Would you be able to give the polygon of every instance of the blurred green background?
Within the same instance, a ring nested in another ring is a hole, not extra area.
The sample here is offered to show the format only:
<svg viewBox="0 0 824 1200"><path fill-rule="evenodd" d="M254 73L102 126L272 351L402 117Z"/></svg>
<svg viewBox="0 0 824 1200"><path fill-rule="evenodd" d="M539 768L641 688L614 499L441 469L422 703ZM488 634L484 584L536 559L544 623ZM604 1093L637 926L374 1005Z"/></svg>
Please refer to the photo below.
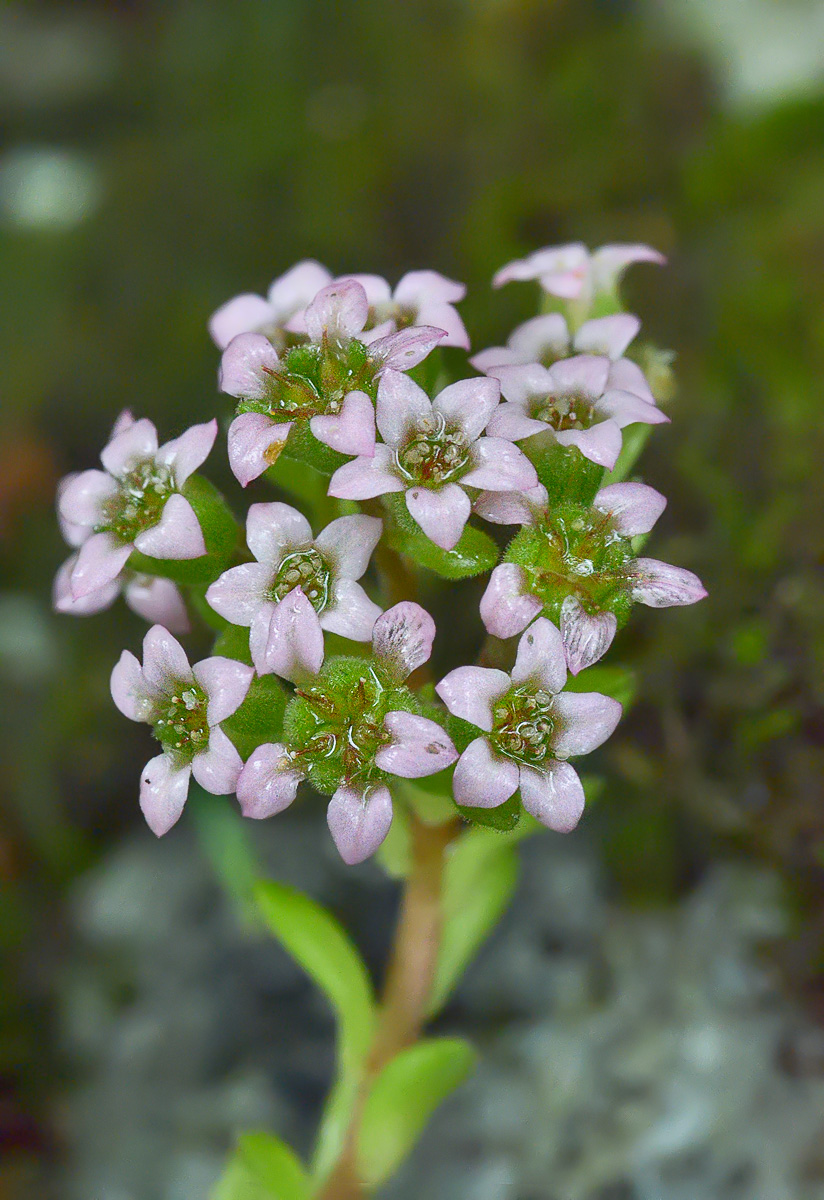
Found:
<svg viewBox="0 0 824 1200"><path fill-rule="evenodd" d="M782 874L794 913L792 935L772 948L791 993L824 1021L824 492L824 74L824 16L821 3L635 3L631 0L193 0L27 1L0 9L0 307L2 334L0 445L0 955L0 1198L15 1196L33 1157L54 1155L51 1107L66 1070L51 1040L54 966L64 945L64 899L74 880L140 821L135 792L146 736L119 717L108 699L108 671L123 645L135 647L143 627L120 605L90 622L50 614L50 579L66 554L53 517L53 493L60 474L90 465L122 406L152 417L166 436L220 411L206 317L237 291L259 291L300 257L316 257L335 271L372 270L390 277L428 265L470 285L462 310L476 348L498 341L535 303L525 284L490 293L487 282L500 264L540 246L573 240L650 242L670 256L668 269L632 268L625 292L653 341L676 349L679 384L672 425L652 438L642 470L670 499L650 552L698 572L711 598L693 609L637 613L613 654L641 671L641 700L603 756L609 772L599 834L610 883L627 904L656 905L676 900L719 854L772 863ZM226 465L216 456L209 473L228 486Z"/></svg>

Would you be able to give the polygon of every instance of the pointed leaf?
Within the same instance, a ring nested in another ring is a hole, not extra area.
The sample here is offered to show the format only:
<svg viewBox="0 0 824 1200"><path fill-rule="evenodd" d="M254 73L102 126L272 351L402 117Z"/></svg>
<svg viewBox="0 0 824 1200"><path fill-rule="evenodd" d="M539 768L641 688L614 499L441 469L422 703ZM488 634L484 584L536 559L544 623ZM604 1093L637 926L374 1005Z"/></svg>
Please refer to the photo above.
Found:
<svg viewBox="0 0 824 1200"><path fill-rule="evenodd" d="M257 1182L267 1188L272 1200L309 1200L311 1193L310 1180L302 1164L291 1148L274 1135L264 1132L250 1132L239 1138L237 1157L248 1172Z"/></svg>

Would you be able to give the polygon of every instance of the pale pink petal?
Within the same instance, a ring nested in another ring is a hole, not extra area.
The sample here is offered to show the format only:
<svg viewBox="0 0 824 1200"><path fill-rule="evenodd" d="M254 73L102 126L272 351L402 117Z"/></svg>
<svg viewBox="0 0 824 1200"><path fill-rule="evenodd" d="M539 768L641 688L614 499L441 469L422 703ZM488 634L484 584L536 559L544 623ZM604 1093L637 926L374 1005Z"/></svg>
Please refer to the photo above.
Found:
<svg viewBox="0 0 824 1200"><path fill-rule="evenodd" d="M586 321L574 336L574 348L579 353L595 355L605 355L612 360L619 359L640 330L641 322L635 315L620 313Z"/></svg>
<svg viewBox="0 0 824 1200"><path fill-rule="evenodd" d="M71 547L78 547L91 536L92 526L79 524L65 517L61 511L63 497L70 486L78 477L79 472L73 472L62 478L57 485L56 494L58 522L62 536Z"/></svg>
<svg viewBox="0 0 824 1200"><path fill-rule="evenodd" d="M506 672L497 669L472 666L458 667L446 675L436 686L435 690L452 714L488 732L492 729L494 703L511 688L511 678Z"/></svg>
<svg viewBox="0 0 824 1200"><path fill-rule="evenodd" d="M322 288L307 307L304 316L306 330L311 341L320 343L325 335L332 342L345 342L358 335L366 323L370 304L363 286L351 278L336 281Z"/></svg>
<svg viewBox="0 0 824 1200"><path fill-rule="evenodd" d="M589 253L584 243L571 243L555 247L547 247L535 252L526 258L510 262L500 269L493 278L493 287L499 287L513 280L532 280L553 271L563 272L586 269L589 263Z"/></svg>
<svg viewBox="0 0 824 1200"><path fill-rule="evenodd" d="M102 523L106 503L119 493L118 485L111 475L99 470L91 469L74 475L59 488L58 495L59 512L62 519L73 526L93 527Z"/></svg>
<svg viewBox="0 0 824 1200"><path fill-rule="evenodd" d="M492 373L495 368L503 366L518 364L522 361L517 352L508 347L493 346L479 352L469 359L470 364L478 371L485 374Z"/></svg>
<svg viewBox="0 0 824 1200"><path fill-rule="evenodd" d="M236 625L247 626L251 625L255 615L267 601L268 592L272 582L272 568L260 563L248 563L226 570L206 591L206 602L224 619Z"/></svg>
<svg viewBox="0 0 824 1200"><path fill-rule="evenodd" d="M617 619L612 612L603 612L592 615L587 614L578 600L573 597L567 597L562 604L560 626L565 648L569 670L574 675L599 660L612 643L617 629Z"/></svg>
<svg viewBox="0 0 824 1200"><path fill-rule="evenodd" d="M473 450L475 465L461 480L464 485L496 491L527 491L539 485L535 468L528 458L512 442L500 437L481 437L474 443Z"/></svg>
<svg viewBox="0 0 824 1200"><path fill-rule="evenodd" d="M333 565L337 574L352 579L359 579L367 569L372 554L380 539L383 527L382 519L360 514L343 516L332 521L320 532L315 540L315 545Z"/></svg>
<svg viewBox="0 0 824 1200"><path fill-rule="evenodd" d="M95 533L87 539L80 548L72 572L70 582L72 596L76 600L80 600L92 593L112 583L117 578L131 555L132 545L122 543L110 532Z"/></svg>
<svg viewBox="0 0 824 1200"><path fill-rule="evenodd" d="M274 673L295 683L302 681L308 675L316 675L320 669L324 653L323 634L317 615L301 588L296 588L276 605L270 621L263 664L256 663L259 673Z"/></svg>
<svg viewBox="0 0 824 1200"><path fill-rule="evenodd" d="M467 495L458 484L451 483L436 491L416 486L407 490L405 498L408 511L424 532L435 544L445 550L451 550L458 542L471 512L471 503Z"/></svg>
<svg viewBox="0 0 824 1200"><path fill-rule="evenodd" d="M390 303L392 298L392 290L386 279L379 275L366 273L356 273L349 275L341 276L340 279L354 280L362 286L366 294L370 309L379 306L384 306Z"/></svg>
<svg viewBox="0 0 824 1200"><path fill-rule="evenodd" d="M237 782L237 797L244 817L255 819L264 819L284 811L295 799L299 783L305 777L303 772L295 768L286 746L281 743L268 743L260 746L253 752L243 768Z"/></svg>
<svg viewBox="0 0 824 1200"><path fill-rule="evenodd" d="M583 812L585 801L584 789L573 767L567 763L551 762L542 771L522 766L520 772L521 799L525 810L548 828L560 833L571 832L577 825Z"/></svg>
<svg viewBox="0 0 824 1200"><path fill-rule="evenodd" d="M213 656L196 663L192 668L192 672L197 682L208 697L207 722L210 727L216 726L235 712L245 699L254 675L253 668L239 661L221 656Z"/></svg>
<svg viewBox="0 0 824 1200"><path fill-rule="evenodd" d="M669 423L670 418L658 408L632 393L611 388L596 404L597 411L613 419L620 429L633 423L654 424Z"/></svg>
<svg viewBox="0 0 824 1200"><path fill-rule="evenodd" d="M327 608L320 616L321 628L352 640L366 642L370 640L375 622L381 613L380 607L372 601L362 587L352 579L344 577L338 580L334 587L333 605Z"/></svg>
<svg viewBox="0 0 824 1200"><path fill-rule="evenodd" d="M135 548L144 554L160 559L189 560L203 556L206 552L206 545L198 519L189 501L179 493L174 493L166 500L159 523L138 534L134 541Z"/></svg>
<svg viewBox="0 0 824 1200"><path fill-rule="evenodd" d="M413 601L402 601L389 609L377 618L372 631L373 652L393 665L401 679L405 679L415 670L429 660L436 632L435 624L429 613Z"/></svg>
<svg viewBox="0 0 824 1200"><path fill-rule="evenodd" d="M583 693L563 692L555 697L553 709L559 720L553 735L553 752L559 759L590 753L605 742L614 731L622 714L622 705L616 700L598 693Z"/></svg>
<svg viewBox="0 0 824 1200"><path fill-rule="evenodd" d="M498 524L533 524L536 513L545 507L548 498L546 489L539 482L536 486L521 492L502 492L484 491L477 498L473 505L473 511L486 520Z"/></svg>
<svg viewBox="0 0 824 1200"><path fill-rule="evenodd" d="M112 428L109 439L111 441L127 430L135 423L135 419L130 409L123 409L115 421Z"/></svg>
<svg viewBox="0 0 824 1200"><path fill-rule="evenodd" d="M240 755L232 742L220 728L210 728L208 748L196 754L192 761L191 769L196 781L205 790L216 795L225 795L234 793L243 764Z"/></svg>
<svg viewBox="0 0 824 1200"><path fill-rule="evenodd" d="M185 603L178 587L170 580L160 577L144 575L136 575L124 587L124 597L127 604L134 612L148 622L160 624L174 633L188 633L191 627Z"/></svg>
<svg viewBox="0 0 824 1200"><path fill-rule="evenodd" d="M399 371L388 369L381 376L377 396L376 417L378 429L386 445L396 448L403 443L408 433L430 418L432 413L432 403L421 387Z"/></svg>
<svg viewBox="0 0 824 1200"><path fill-rule="evenodd" d="M620 358L611 365L607 385L609 389L616 389L631 393L654 405L656 401L645 375L638 365L627 358Z"/></svg>
<svg viewBox="0 0 824 1200"><path fill-rule="evenodd" d="M553 389L553 379L548 368L537 362L491 368L488 373L499 380L503 398L519 405L525 413L527 406L532 397L548 395Z"/></svg>
<svg viewBox="0 0 824 1200"><path fill-rule="evenodd" d="M369 348L371 360L378 365L380 371L390 368L406 371L411 369L425 359L434 347L444 340L447 331L429 326L412 326L372 342Z"/></svg>
<svg viewBox="0 0 824 1200"><path fill-rule="evenodd" d="M276 461L285 444L292 426L291 422L278 424L264 414L250 412L237 417L231 424L228 434L228 455L231 468L235 476L244 487L257 478Z"/></svg>
<svg viewBox="0 0 824 1200"><path fill-rule="evenodd" d="M110 607L120 592L121 580L116 578L100 588L78 599L74 598L71 591L71 578L77 559L76 553L63 563L56 574L53 585L52 598L54 609L61 613L76 616L92 615Z"/></svg>
<svg viewBox="0 0 824 1200"><path fill-rule="evenodd" d="M539 281L544 291L564 299L575 300L582 296L585 291L589 274L588 267L581 268L564 271L556 271L541 275Z"/></svg>
<svg viewBox="0 0 824 1200"><path fill-rule="evenodd" d="M369 346L374 342L384 338L396 331L397 325L396 321L390 318L381 322L375 326L361 332L358 339L365 345Z"/></svg>
<svg viewBox="0 0 824 1200"><path fill-rule="evenodd" d="M490 420L487 429L487 433L492 436L509 441L518 441L550 428L547 422L528 417L523 406L514 402L506 402L499 405Z"/></svg>
<svg viewBox="0 0 824 1200"><path fill-rule="evenodd" d="M403 778L417 778L433 774L451 765L459 757L451 739L435 721L403 711L389 712L384 721L384 727L392 736L392 742L378 751L375 757L376 765L382 770Z"/></svg>
<svg viewBox="0 0 824 1200"><path fill-rule="evenodd" d="M567 323L563 315L556 313L540 315L518 326L508 338L508 346L516 356L514 361L522 363L540 362L548 356L558 359L568 354L570 337Z"/></svg>
<svg viewBox="0 0 824 1200"><path fill-rule="evenodd" d="M168 832L180 818L187 799L192 767L176 767L169 755L161 754L147 762L141 775L140 790L140 807L151 831L158 837Z"/></svg>
<svg viewBox="0 0 824 1200"><path fill-rule="evenodd" d="M390 791L384 784L372 788L365 796L361 790L345 786L339 787L330 800L327 811L327 821L333 839L343 861L349 865L360 863L372 855L384 841L392 822L392 803Z"/></svg>
<svg viewBox="0 0 824 1200"><path fill-rule="evenodd" d="M508 638L523 631L543 608L542 602L527 591L526 577L522 568L516 564L504 563L494 569L480 603L480 614L488 633L500 638Z"/></svg>
<svg viewBox="0 0 824 1200"><path fill-rule="evenodd" d="M338 468L333 475L328 486L328 495L332 497L361 500L392 492L404 491L404 485L394 472L392 450L387 446L377 443L373 457L361 456Z"/></svg>
<svg viewBox="0 0 824 1200"><path fill-rule="evenodd" d="M375 444L375 409L372 401L365 392L354 391L347 394L343 401L340 412L335 415L323 415L310 418L310 430L316 439L342 454L351 455L372 455Z"/></svg>
<svg viewBox="0 0 824 1200"><path fill-rule="evenodd" d="M178 438L168 442L161 446L156 455L156 461L172 468L177 487L182 488L186 481L202 464L210 453L217 435L218 429L217 421L214 419L208 422L192 426Z"/></svg>
<svg viewBox="0 0 824 1200"><path fill-rule="evenodd" d="M452 304L439 302L424 301L419 307L416 316L416 324L439 329L445 334L440 344L447 346L457 346L467 351L470 349L470 339L462 318Z"/></svg>
<svg viewBox="0 0 824 1200"><path fill-rule="evenodd" d="M556 440L562 445L575 447L589 460L610 470L614 467L622 446L622 437L620 428L613 420L607 419L585 430L566 430L555 433Z"/></svg>
<svg viewBox="0 0 824 1200"><path fill-rule="evenodd" d="M614 529L623 536L630 537L649 532L665 509L667 502L665 497L653 488L641 483L619 483L606 486L599 491L594 498L593 507L611 515Z"/></svg>
<svg viewBox="0 0 824 1200"><path fill-rule="evenodd" d="M455 768L453 779L453 792L455 800L459 805L485 808L494 808L506 802L518 788L519 770L515 762L493 752L486 739L479 737L472 742L462 754Z"/></svg>
<svg viewBox="0 0 824 1200"><path fill-rule="evenodd" d="M242 333L232 339L223 353L219 370L218 383L220 390L232 396L259 399L266 394L267 373L278 369L280 364L277 352L269 339L259 333Z"/></svg>
<svg viewBox="0 0 824 1200"><path fill-rule="evenodd" d="M312 529L306 517L296 508L281 502L251 504L247 515L246 528L247 544L259 563L271 568L277 568L286 552L294 549L308 547L312 542Z"/></svg>
<svg viewBox="0 0 824 1200"><path fill-rule="evenodd" d="M106 470L115 477L119 477L127 472L135 463L153 458L158 447L157 434L154 424L150 420L143 418L124 428L114 436L101 453L101 460Z"/></svg>
<svg viewBox="0 0 824 1200"><path fill-rule="evenodd" d="M157 691L147 682L137 658L130 651L123 651L111 674L110 687L113 700L119 711L131 721L146 722L151 720L158 697Z"/></svg>
<svg viewBox="0 0 824 1200"><path fill-rule="evenodd" d="M552 385L548 390L554 394L582 396L594 400L602 395L606 386L611 362L604 356L578 355L572 358L562 360L552 365L548 370Z"/></svg>
<svg viewBox="0 0 824 1200"><path fill-rule="evenodd" d="M150 687L156 688L159 694L170 695L179 684L187 685L193 683L193 675L184 649L169 631L159 625L155 625L145 634L143 642L143 673Z"/></svg>
<svg viewBox="0 0 824 1200"><path fill-rule="evenodd" d="M450 279L433 270L418 270L406 273L395 287L394 300L401 306L410 307L427 302L439 302L453 304L462 300L466 294L466 285Z"/></svg>
<svg viewBox="0 0 824 1200"><path fill-rule="evenodd" d="M277 606L273 601L265 600L259 606L252 617L250 627L249 649L252 660L259 674L263 674L267 670L265 658L269 637L269 631L271 620Z"/></svg>
<svg viewBox="0 0 824 1200"><path fill-rule="evenodd" d="M649 262L661 265L666 264L666 258L653 248L642 244L610 244L602 247L593 253L591 260L593 284L596 291L612 291L626 268L635 262Z"/></svg>
<svg viewBox="0 0 824 1200"><path fill-rule="evenodd" d="M631 564L629 571L632 584L632 595L633 599L648 606L658 608L693 604L707 596L707 592L699 578L691 571L649 558L638 558Z"/></svg>
<svg viewBox="0 0 824 1200"><path fill-rule="evenodd" d="M303 312L320 290L332 281L331 273L317 261L309 259L301 261L271 283L268 293L268 302L272 309L275 322L283 325L296 314ZM305 328L305 320L297 331L303 332ZM295 330L290 320L289 328Z"/></svg>
<svg viewBox="0 0 824 1200"><path fill-rule="evenodd" d="M210 335L219 349L224 350L235 336L243 333L257 331L276 320L270 303L259 295L247 293L238 295L224 304L212 314L208 326Z"/></svg>
<svg viewBox="0 0 824 1200"><path fill-rule="evenodd" d="M533 681L539 686L553 694L561 691L567 680L567 665L562 636L558 628L548 619L540 617L524 632L519 641L516 660L512 673L512 681L517 684Z"/></svg>
<svg viewBox="0 0 824 1200"><path fill-rule="evenodd" d="M455 426L461 429L468 441L475 441L481 434L499 403L500 395L500 384L495 378L477 378L462 380L448 386L437 395L432 406L434 411L442 414L448 426Z"/></svg>

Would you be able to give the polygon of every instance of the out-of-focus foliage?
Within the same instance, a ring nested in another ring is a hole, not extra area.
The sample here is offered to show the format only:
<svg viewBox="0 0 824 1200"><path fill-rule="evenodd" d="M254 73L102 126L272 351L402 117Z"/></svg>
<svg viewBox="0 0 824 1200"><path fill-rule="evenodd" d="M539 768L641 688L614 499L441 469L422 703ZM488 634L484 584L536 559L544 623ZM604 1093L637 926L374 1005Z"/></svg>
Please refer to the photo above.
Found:
<svg viewBox="0 0 824 1200"><path fill-rule="evenodd" d="M630 659L639 674L639 703L607 754L612 779L598 803L608 863L625 894L645 902L675 894L725 839L779 862L798 891L800 934L791 953L796 976L824 997L824 924L810 901L824 874L824 517L819 465L824 451L824 97L813 95L751 114L726 111L707 60L667 42L634 5L580 0L367 0L338 6L325 0L169 0L163 3L18 3L0 11L0 109L6 148L0 154L0 326L4 331L0 430L0 754L4 762L0 832L0 954L16 984L0 979L0 1192L26 1154L46 1147L48 1123L33 1118L56 1070L47 1053L48 965L60 950L60 891L123 826L137 820L136 779L146 748L144 732L120 720L108 701L108 673L122 646L136 647L142 627L120 606L90 622L50 616L47 590L63 549L52 513L53 484L64 471L90 466L123 405L154 419L165 437L221 411L205 320L214 307L238 291L259 290L300 256L315 256L335 270L376 270L395 278L408 268L431 266L470 284L462 310L477 346L497 342L534 302L527 284L489 292L492 270L517 254L565 240L649 242L672 256L669 269L636 268L628 291L653 340L678 351L674 425L654 437L644 459L644 475L671 498L650 552L698 571L710 590L709 601L665 616L640 610L616 643L613 662ZM209 473L233 495L224 456L216 452ZM477 603L478 586L468 581L466 603Z"/></svg>

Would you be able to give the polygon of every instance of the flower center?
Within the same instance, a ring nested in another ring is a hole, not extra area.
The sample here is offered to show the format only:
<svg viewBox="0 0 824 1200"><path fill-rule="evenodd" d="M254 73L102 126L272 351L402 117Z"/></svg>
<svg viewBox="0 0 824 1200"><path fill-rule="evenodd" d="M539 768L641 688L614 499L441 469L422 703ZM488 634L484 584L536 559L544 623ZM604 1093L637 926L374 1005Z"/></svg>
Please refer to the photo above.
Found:
<svg viewBox="0 0 824 1200"><path fill-rule="evenodd" d="M331 597L331 572L321 555L313 546L286 555L281 561L270 587L269 598L277 603L297 587L301 588L317 614L321 613L327 606Z"/></svg>
<svg viewBox="0 0 824 1200"><path fill-rule="evenodd" d="M118 492L104 505L103 520L96 528L96 532L111 532L124 542L133 542L138 534L158 523L167 499L176 488L171 467L157 463L154 459L147 459L133 465L127 473L120 478Z"/></svg>
<svg viewBox="0 0 824 1200"><path fill-rule="evenodd" d="M261 398L244 398L238 403L237 413L259 412L283 421L306 420L318 415L338 415L348 391L363 390L374 395L375 366L370 360L367 348L355 338L345 344L331 343L325 340L322 344L304 343L292 346L277 367L264 369L265 395Z"/></svg>
<svg viewBox="0 0 824 1200"><path fill-rule="evenodd" d="M545 422L558 432L568 430L586 430L594 423L595 413L593 401L583 396L574 394L557 396L549 395L532 397L531 401L532 417Z"/></svg>
<svg viewBox="0 0 824 1200"><path fill-rule="evenodd" d="M408 481L426 486L442 486L459 478L471 468L472 462L470 447L462 430L447 426L445 419L440 413L435 413L416 427L405 444L394 455L396 466L403 477Z"/></svg>
<svg viewBox="0 0 824 1200"><path fill-rule="evenodd" d="M555 724L552 695L545 690L527 686L514 688L498 701L493 710L493 725L491 740L498 750L506 756L527 764L539 764L552 756L552 746Z"/></svg>
<svg viewBox="0 0 824 1200"><path fill-rule="evenodd" d="M360 667L356 678L351 679L342 696L336 695L334 690L319 684L297 694L304 707L301 721L308 724L296 755L307 764L311 780L323 776L328 768L332 768L331 786L336 786L339 778L358 783L368 782L376 776L375 753L392 739L384 726L385 707L388 697L383 683L371 668Z"/></svg>
<svg viewBox="0 0 824 1200"><path fill-rule="evenodd" d="M208 699L204 691L195 683L179 684L168 699L153 723L154 735L165 749L184 763L189 763L197 752L206 748L209 740L209 728L207 722Z"/></svg>

